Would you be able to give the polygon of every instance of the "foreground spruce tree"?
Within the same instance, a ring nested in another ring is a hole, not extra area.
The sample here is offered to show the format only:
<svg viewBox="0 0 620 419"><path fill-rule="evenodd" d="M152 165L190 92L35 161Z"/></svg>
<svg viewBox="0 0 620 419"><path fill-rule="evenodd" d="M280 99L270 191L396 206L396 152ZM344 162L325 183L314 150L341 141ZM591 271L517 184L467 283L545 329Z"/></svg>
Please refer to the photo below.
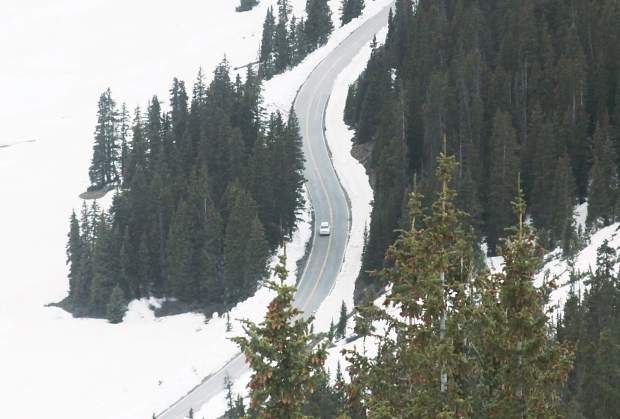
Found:
<svg viewBox="0 0 620 419"><path fill-rule="evenodd" d="M355 352L351 353L349 404L351 414L356 417L384 418L389 417L424 418L554 418L560 416L559 391L570 369L570 353L553 340L546 306L552 282L539 287L534 286L535 275L540 265L541 252L533 231L523 222L525 211L523 196L519 193L515 206L520 220L517 227L504 246L505 268L501 274L490 276L486 270L477 269L473 235L468 225L466 214L455 207L455 193L450 186L456 163L454 157L447 157L444 151L438 159L436 176L441 188L429 214L422 212L420 195L414 191L409 202L411 229L404 231L387 252L388 267L378 273L390 288L384 301L391 311L372 306L361 309L367 319L383 325L383 333L373 333L378 342L378 354L374 359ZM364 336L373 336L372 327L357 327L356 332Z"/></svg>
<svg viewBox="0 0 620 419"><path fill-rule="evenodd" d="M449 186L456 165L455 158L440 154L436 176L443 186L429 214L422 214L421 197L417 192L412 192L409 203L411 229L402 233L386 254L392 266L381 271L380 275L390 287L384 304L400 310L400 317L390 316L387 311L373 307L363 309L371 320L383 320L386 325L386 333L377 337L380 343L377 357L371 360L358 353L352 353L352 385L349 392L359 411L359 403L365 404L370 418L398 417L417 418L458 417L471 417L472 405L465 383L476 372L473 360L467 356L469 327L474 315L472 289L484 289L483 279L475 274L473 238L464 221L465 214L454 206L455 193Z"/></svg>
<svg viewBox="0 0 620 419"><path fill-rule="evenodd" d="M541 265L543 252L533 231L524 221L525 211L525 201L519 187L519 194L514 205L519 222L513 233L506 241L501 252L505 262L504 271L494 277L494 285L499 291L498 298L485 308L484 351L485 361L483 366L485 370L483 384L488 390L484 403L484 417L518 418L560 418L559 389L566 380L571 364L569 352L553 340L546 307L550 290L554 287L553 280L538 287L534 284L536 274Z"/></svg>
<svg viewBox="0 0 620 419"><path fill-rule="evenodd" d="M314 392L323 371L323 365L326 355L325 347L321 346L316 350L312 350L310 341L312 337L309 328L313 318L303 319L301 311L293 306L295 288L285 284L288 273L285 267L286 255L280 257L280 263L275 269L279 282L271 281L266 285L277 293L273 301L269 304L265 320L259 324L244 320L244 331L248 337L238 337L231 339L240 346L253 373L249 384L251 401L250 415L262 419L294 419L303 417L302 410L307 397Z"/></svg>

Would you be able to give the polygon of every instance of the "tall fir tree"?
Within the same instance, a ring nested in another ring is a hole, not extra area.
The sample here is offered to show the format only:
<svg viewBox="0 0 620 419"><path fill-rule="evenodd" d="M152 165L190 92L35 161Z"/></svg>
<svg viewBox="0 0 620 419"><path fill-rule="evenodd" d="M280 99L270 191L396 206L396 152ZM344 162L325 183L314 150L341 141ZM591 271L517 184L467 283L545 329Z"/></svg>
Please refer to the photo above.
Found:
<svg viewBox="0 0 620 419"><path fill-rule="evenodd" d="M277 294L269 305L265 320L257 325L247 320L243 321L246 336L232 339L240 347L253 371L249 384L251 401L250 414L261 419L285 419L301 418L303 407L307 399L316 389L321 375L326 354L324 345L315 350L311 346L310 326L312 317L306 319L302 317L302 312L293 306L295 288L286 284L288 273L286 269L286 254L283 255L275 269L279 282L271 281L266 285Z"/></svg>
<svg viewBox="0 0 620 419"><path fill-rule="evenodd" d="M326 43L333 29L333 24L331 14L331 10L328 4L327 0L306 0L306 19L304 28L305 30L305 38L310 49L313 50Z"/></svg>
<svg viewBox="0 0 620 419"><path fill-rule="evenodd" d="M594 137L593 164L591 174L591 183L588 196L588 210L587 223L595 229L599 226L605 226L614 221L615 217L616 196L618 192L618 176L616 171L615 158L615 153L609 137L609 125L606 117L597 125Z"/></svg>
<svg viewBox="0 0 620 419"><path fill-rule="evenodd" d="M511 236L507 238L501 252L505 264L502 272L494 277L494 288L499 289L497 301L492 301L486 309L489 315L485 332L487 342L485 363L489 366L486 372L489 392L485 401L484 416L493 417L560 417L559 388L565 382L571 366L571 355L567 348L559 344L551 338L548 309L546 307L551 289L555 287L554 281L545 282L541 288L533 284L541 262L542 250L533 231L525 221L525 202L519 186L519 193L514 205L518 223Z"/></svg>
<svg viewBox="0 0 620 419"><path fill-rule="evenodd" d="M488 206L488 214L487 241L489 254L495 254L495 250L499 240L504 234L504 229L511 225L511 204L513 197L517 195L518 153L516 133L512 125L510 115L504 112L498 111L494 119L493 130L490 148L490 163L488 179L489 185L489 202L494 204Z"/></svg>
<svg viewBox="0 0 620 419"><path fill-rule="evenodd" d="M275 49L274 40L275 36L276 22L272 7L269 7L263 24L262 37L259 55L259 75L268 79L274 74L274 65L275 67L274 59Z"/></svg>
<svg viewBox="0 0 620 419"><path fill-rule="evenodd" d="M120 146L119 141L118 113L116 108L116 104L112 97L110 89L107 89L100 97L98 104L97 124L95 130L93 149L93 154L89 171L91 185L96 188L101 188L109 184L118 180L119 172L119 150Z"/></svg>
<svg viewBox="0 0 620 419"><path fill-rule="evenodd" d="M409 210L412 228L403 232L386 254L392 264L379 273L391 287L386 296L385 305L397 308L400 316L392 316L385 310L371 306L364 309L369 320L382 320L390 332L379 336L379 350L375 359L370 359L363 354L353 353L351 359L352 384L349 391L367 407L369 417L469 417L473 408L471 397L465 384L476 371L473 359L467 356L470 349L467 343L473 334L470 325L474 318L472 305L475 300L471 290L484 290L484 278L476 275L472 233L464 224L465 214L455 207L455 192L449 187L456 165L455 158L441 154L438 159L437 178L442 186L430 213L424 214L421 208L421 196L415 191L410 195Z"/></svg>
<svg viewBox="0 0 620 419"><path fill-rule="evenodd" d="M353 19L360 16L365 6L364 0L342 0L340 9L341 13L340 22L341 20L341 27L348 23Z"/></svg>

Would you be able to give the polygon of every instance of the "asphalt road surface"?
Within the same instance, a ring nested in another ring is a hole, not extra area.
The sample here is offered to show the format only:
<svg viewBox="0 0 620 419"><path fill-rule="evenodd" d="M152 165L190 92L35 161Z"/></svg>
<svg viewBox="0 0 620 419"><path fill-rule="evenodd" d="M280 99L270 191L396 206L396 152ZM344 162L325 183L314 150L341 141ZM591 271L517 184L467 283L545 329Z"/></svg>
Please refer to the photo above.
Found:
<svg viewBox="0 0 620 419"><path fill-rule="evenodd" d="M315 68L299 92L294 107L299 119L306 160L305 176L307 180L306 184L314 211L315 222L312 247L298 286L295 303L308 316L315 312L332 289L342 265L350 228L350 211L346 198L331 161L324 134L325 130L324 115L336 78L379 30L386 26L389 7L387 7L368 20L348 37ZM208 377L197 387L157 417L159 419L183 419L192 407L196 412L213 397L224 390L224 377L228 376L234 380L248 370L244 358L241 354L237 354L222 369ZM327 236L319 236L318 232L319 224L324 221L328 221L331 227L331 234Z"/></svg>

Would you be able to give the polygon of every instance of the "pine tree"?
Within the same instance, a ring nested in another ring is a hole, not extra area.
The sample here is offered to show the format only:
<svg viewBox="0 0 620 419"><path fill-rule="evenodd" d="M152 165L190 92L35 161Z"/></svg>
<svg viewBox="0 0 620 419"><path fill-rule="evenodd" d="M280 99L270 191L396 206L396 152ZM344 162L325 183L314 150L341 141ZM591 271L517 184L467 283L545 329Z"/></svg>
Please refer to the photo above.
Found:
<svg viewBox="0 0 620 419"><path fill-rule="evenodd" d="M284 72L291 62L291 47L288 30L289 28L289 8L287 0L279 0L278 15L278 20L274 32L273 45L275 58L274 67L274 72L279 73Z"/></svg>
<svg viewBox="0 0 620 419"><path fill-rule="evenodd" d="M518 166L518 153L516 137L516 133L512 125L510 115L504 112L498 111L494 119L493 132L491 139L491 161L489 171L489 203L493 204L488 206L488 222L487 226L488 234L487 240L489 253L494 254L499 239L503 236L503 232L511 223L510 211L511 201L516 194Z"/></svg>
<svg viewBox="0 0 620 419"><path fill-rule="evenodd" d="M117 284L113 289L110 295L109 301L106 307L106 317L110 323L118 323L122 322L124 316L127 310L127 303L125 299L124 293L121 288Z"/></svg>
<svg viewBox="0 0 620 419"><path fill-rule="evenodd" d="M109 184L118 180L119 139L118 136L118 115L115 102L112 98L110 89L107 89L100 97L98 105L97 125L95 129L95 135L93 147L93 154L89 171L91 185L95 188L101 188Z"/></svg>
<svg viewBox="0 0 620 419"><path fill-rule="evenodd" d="M541 250L537 244L537 239L530 227L524 222L525 212L525 202L520 188L514 207L519 221L513 233L506 241L501 252L505 262L503 272L494 277L499 288L498 301L485 308L494 320L489 325L490 329L485 331L489 344L485 350L489 357L484 363L494 367L489 384L489 393L485 402L484 417L558 417L560 413L559 398L559 388L565 381L571 366L570 355L567 349L551 339L548 313L545 308L550 290L555 286L553 281L545 283L541 288L534 285L535 277L541 262Z"/></svg>
<svg viewBox="0 0 620 419"><path fill-rule="evenodd" d="M382 270L380 274L391 287L386 297L385 305L399 308L400 318L391 316L384 310L371 306L363 309L369 320L382 320L390 332L379 336L379 352L374 360L354 352L351 358L352 365L349 371L352 383L348 393L353 392L358 404L367 406L369 417L464 417L469 415L472 408L468 388L464 385L476 371L474 360L468 356L467 342L471 335L470 324L474 320L472 302L475 298L467 291L484 289L484 279L475 274L474 265L473 235L464 225L465 214L455 207L455 193L449 187L456 165L455 158L441 154L438 160L437 177L442 186L430 213L424 216L421 209L421 196L415 191L410 195L409 210L411 229L403 232L388 252L390 267Z"/></svg>
<svg viewBox="0 0 620 419"><path fill-rule="evenodd" d="M256 6L259 4L258 0L240 0L240 5L236 7L236 11L238 12L242 12L251 10Z"/></svg>
<svg viewBox="0 0 620 419"><path fill-rule="evenodd" d="M274 73L274 57L275 49L274 42L276 22L273 12L273 8L269 7L263 24L262 37L259 56L259 74L267 79L269 79Z"/></svg>
<svg viewBox="0 0 620 419"><path fill-rule="evenodd" d="M240 395L235 396L232 389L233 383L227 375L224 381L225 385L224 386L226 390L226 397L227 409L224 415L225 419L241 419L245 417L245 408L244 404L243 399Z"/></svg>
<svg viewBox="0 0 620 419"><path fill-rule="evenodd" d="M594 137L594 159L591 174L592 179L588 197L588 209L587 224L596 229L600 225L606 226L615 219L615 209L618 177L616 171L615 160L615 155L609 137L607 120L606 119L597 125Z"/></svg>
<svg viewBox="0 0 620 419"><path fill-rule="evenodd" d="M119 259L120 255L115 236L109 220L105 213L99 212L95 204L93 204L93 214L98 217L93 222L94 237L93 258L93 278L90 290L90 303L93 313L103 316L106 314L106 307L109 301L112 290L121 274Z"/></svg>
<svg viewBox="0 0 620 419"><path fill-rule="evenodd" d="M148 168L154 170L156 166L163 157L162 119L161 104L157 96L153 96L147 109L147 114L144 129L147 148L147 156Z"/></svg>
<svg viewBox="0 0 620 419"><path fill-rule="evenodd" d="M321 373L326 354L324 346L320 346L316 351L311 349L309 328L313 318L304 319L301 312L293 306L295 288L285 284L288 275L286 268L286 255L280 257L279 265L275 269L279 282L270 281L267 286L276 292L276 296L269 305L265 320L259 324L243 321L246 337L237 337L232 340L240 346L253 372L249 385L251 402L250 408L253 415L259 418L269 419L296 418L302 417L302 409L308 396L315 391Z"/></svg>
<svg viewBox="0 0 620 419"><path fill-rule="evenodd" d="M256 218L255 205L247 192L238 186L234 186L231 195L230 210L227 222L224 243L224 269L226 281L226 301L237 301L241 298L251 296L256 289L258 280L262 278L261 270L256 271L257 266L264 269L268 254L261 222Z"/></svg>
<svg viewBox="0 0 620 419"><path fill-rule="evenodd" d="M131 149L129 153L128 164L124 181L126 187L130 187L133 183L133 179L138 168L145 169L147 164L147 145L144 133L142 115L139 107L135 110L132 128L132 138Z"/></svg>
<svg viewBox="0 0 620 419"><path fill-rule="evenodd" d="M310 50L313 50L326 43L333 29L333 23L331 17L331 10L328 4L327 0L307 0L306 4L306 8L305 35Z"/></svg>
<svg viewBox="0 0 620 419"><path fill-rule="evenodd" d="M340 11L341 11L341 27L348 23L353 19L360 16L365 6L364 0L342 0Z"/></svg>
<svg viewBox="0 0 620 419"><path fill-rule="evenodd" d="M66 246L67 264L69 267L69 300L76 303L76 295L83 279L80 270L83 254L83 245L81 236L79 223L75 211L73 211L70 218L70 230L68 234L68 241Z"/></svg>
<svg viewBox="0 0 620 419"><path fill-rule="evenodd" d="M614 269L617 264L618 258L616 250L605 240L597 250L597 259L596 270L587 275L586 284L590 287L584 296L579 319L581 326L577 343L577 352L575 370L573 376L572 401L578 403L586 418L596 418L613 417L618 406L618 388L617 383L620 378L620 336L617 325L620 318L620 314L617 309L620 303L620 281Z"/></svg>
<svg viewBox="0 0 620 419"><path fill-rule="evenodd" d="M347 322L347 318L348 314L346 305L343 300L341 307L339 318L336 329L335 336L337 338L341 339L345 337L346 335Z"/></svg>
<svg viewBox="0 0 620 419"><path fill-rule="evenodd" d="M118 173L123 184L127 176L127 168L129 157L130 147L129 149L130 126L130 115L125 103L123 103L120 111L119 128L120 153L118 165Z"/></svg>

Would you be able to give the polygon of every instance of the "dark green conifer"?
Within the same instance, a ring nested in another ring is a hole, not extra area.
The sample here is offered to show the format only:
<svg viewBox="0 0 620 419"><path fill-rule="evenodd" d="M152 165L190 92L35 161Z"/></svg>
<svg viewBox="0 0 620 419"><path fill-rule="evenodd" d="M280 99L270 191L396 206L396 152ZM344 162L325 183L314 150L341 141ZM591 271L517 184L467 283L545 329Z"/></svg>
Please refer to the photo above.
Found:
<svg viewBox="0 0 620 419"><path fill-rule="evenodd" d="M127 303L125 299L124 293L121 288L117 284L113 289L110 295L109 301L106 307L106 317L110 323L118 323L122 322L124 316L127 310Z"/></svg>
<svg viewBox="0 0 620 419"><path fill-rule="evenodd" d="M591 174L591 183L588 196L588 211L587 224L595 229L600 226L606 226L615 220L615 209L618 177L616 172L615 157L609 136L607 118L597 125L594 137L593 163Z"/></svg>
<svg viewBox="0 0 620 419"><path fill-rule="evenodd" d="M269 7L263 24L262 37L259 56L259 74L267 79L269 79L274 73L274 60L275 48L274 43L276 22L272 7Z"/></svg>
<svg viewBox="0 0 620 419"><path fill-rule="evenodd" d="M279 265L274 269L280 281L271 281L266 285L277 294L269 305L265 320L257 325L247 320L243 321L246 337L237 337L232 340L240 346L253 372L249 385L252 414L259 418L268 419L293 418L302 417L302 409L308 397L316 390L326 355L324 346L320 346L317 350L313 350L310 345L311 336L309 330L312 318L304 319L301 312L293 306L295 288L285 284L288 274L286 270L286 256L281 256Z"/></svg>
<svg viewBox="0 0 620 419"><path fill-rule="evenodd" d="M346 305L343 300L341 307L339 318L336 329L335 333L335 337L341 339L346 336L346 331L348 319L348 314Z"/></svg>
<svg viewBox="0 0 620 419"><path fill-rule="evenodd" d="M494 278L499 289L498 301L484 308L494 323L487 323L490 329L485 331L488 346L485 350L489 359L484 363L494 367L490 380L501 385L491 385L484 409L484 417L558 417L560 413L559 396L559 387L565 382L571 366L571 358L567 349L551 339L548 312L546 308L549 292L555 285L553 281L545 282L542 287L535 286L534 281L541 262L542 253L533 231L525 222L525 202L520 188L514 205L518 220L517 227L501 248L505 263L502 273Z"/></svg>
<svg viewBox="0 0 620 419"><path fill-rule="evenodd" d="M112 98L110 89L107 89L100 97L98 105L97 125L95 129L95 135L93 147L93 154L89 174L92 186L96 188L100 188L118 180L119 172L119 139L118 114L115 101Z"/></svg>
<svg viewBox="0 0 620 419"><path fill-rule="evenodd" d="M518 154L518 148L515 131L512 125L510 115L504 112L498 111L494 119L493 130L490 147L489 187L489 198L488 215L487 240L489 253L494 254L499 240L503 235L504 229L511 225L511 204L513 197L517 195Z"/></svg>
<svg viewBox="0 0 620 419"><path fill-rule="evenodd" d="M305 30L305 37L311 51L325 44L333 30L333 24L331 16L331 10L327 0L306 0L306 19L304 28Z"/></svg>
<svg viewBox="0 0 620 419"><path fill-rule="evenodd" d="M341 27L348 23L353 19L361 15L365 5L363 0L342 0L340 11L341 11L341 15L340 19L341 21Z"/></svg>

